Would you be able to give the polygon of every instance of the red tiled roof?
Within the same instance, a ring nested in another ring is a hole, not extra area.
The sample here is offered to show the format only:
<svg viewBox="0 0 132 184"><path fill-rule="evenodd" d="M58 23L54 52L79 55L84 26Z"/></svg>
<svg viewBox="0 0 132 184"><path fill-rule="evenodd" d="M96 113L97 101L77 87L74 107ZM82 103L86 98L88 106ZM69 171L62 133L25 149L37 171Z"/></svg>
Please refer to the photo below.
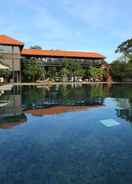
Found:
<svg viewBox="0 0 132 184"><path fill-rule="evenodd" d="M55 50L45 50L29 49L23 49L21 55L24 56L42 56L57 57L75 58L89 58L102 59L106 58L104 56L98 53L94 52L75 51L71 51Z"/></svg>
<svg viewBox="0 0 132 184"><path fill-rule="evenodd" d="M24 43L15 39L5 35L0 35L0 44L7 45L19 46L23 46L24 44Z"/></svg>
<svg viewBox="0 0 132 184"><path fill-rule="evenodd" d="M49 115L58 114L66 112L68 112L81 111L86 109L97 108L101 106L102 105L93 105L89 106L61 106L51 107L43 109L30 109L25 111L26 113L30 113L35 116Z"/></svg>

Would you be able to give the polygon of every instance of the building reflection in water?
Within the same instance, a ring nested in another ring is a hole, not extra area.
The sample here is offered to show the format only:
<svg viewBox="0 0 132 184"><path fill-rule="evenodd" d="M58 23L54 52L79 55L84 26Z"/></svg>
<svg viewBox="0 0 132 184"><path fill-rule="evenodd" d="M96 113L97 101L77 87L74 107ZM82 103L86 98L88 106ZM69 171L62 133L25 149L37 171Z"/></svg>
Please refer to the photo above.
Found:
<svg viewBox="0 0 132 184"><path fill-rule="evenodd" d="M30 113L35 116L40 116L57 114L67 112L80 111L85 110L91 108L97 108L103 106L105 96L108 91L104 89L103 85L89 86L76 86L64 85L66 86L62 86L40 87L27 86L19 87L14 87L12 91L5 92L4 94L0 96L0 128L11 128L17 125L28 122L27 121L27 113Z"/></svg>
<svg viewBox="0 0 132 184"><path fill-rule="evenodd" d="M19 124L26 123L27 119L25 114L23 112L22 106L22 102L20 88L15 88L11 91L5 91L0 97L0 128L12 128Z"/></svg>
<svg viewBox="0 0 132 184"><path fill-rule="evenodd" d="M30 109L24 112L29 113L35 116L51 115L58 114L66 112L73 112L87 110L87 109L100 107L102 105L88 105L84 106L58 106L45 108L39 109Z"/></svg>
<svg viewBox="0 0 132 184"><path fill-rule="evenodd" d="M0 119L0 128L6 129L9 128L13 128L18 125L20 125L26 123L27 119L25 114L23 112L23 114L10 117L9 115L9 117L5 117L2 119Z"/></svg>
<svg viewBox="0 0 132 184"><path fill-rule="evenodd" d="M55 85L57 86L52 86L50 89L37 87L39 88L30 87L28 90L28 95L25 91L27 90L23 90L23 98L21 99L24 99L23 104L26 113L30 113L35 116L40 116L57 114L67 112L80 111L91 108L99 107L103 105L104 98L100 96L95 95L94 97L92 94L93 90L93 87L89 88L90 87L67 85L59 86L61 85Z"/></svg>

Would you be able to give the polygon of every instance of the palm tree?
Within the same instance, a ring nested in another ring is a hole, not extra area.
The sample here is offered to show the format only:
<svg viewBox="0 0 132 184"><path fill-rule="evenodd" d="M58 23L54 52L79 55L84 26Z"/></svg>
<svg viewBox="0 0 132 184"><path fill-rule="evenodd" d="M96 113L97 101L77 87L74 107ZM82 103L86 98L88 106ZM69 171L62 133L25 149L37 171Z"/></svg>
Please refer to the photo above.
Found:
<svg viewBox="0 0 132 184"><path fill-rule="evenodd" d="M61 72L62 74L63 81L67 81L68 79L69 74L70 76L70 72L67 68L63 68Z"/></svg>

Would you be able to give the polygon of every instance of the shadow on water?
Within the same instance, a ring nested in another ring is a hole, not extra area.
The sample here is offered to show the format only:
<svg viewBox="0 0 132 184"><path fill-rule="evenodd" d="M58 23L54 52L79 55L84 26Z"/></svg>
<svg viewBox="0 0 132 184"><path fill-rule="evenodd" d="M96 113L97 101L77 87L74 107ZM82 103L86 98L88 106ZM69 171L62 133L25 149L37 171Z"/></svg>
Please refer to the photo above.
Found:
<svg viewBox="0 0 132 184"><path fill-rule="evenodd" d="M37 86L22 86L24 87L18 86L14 87L11 91L7 91L0 95L0 128L11 128L21 124L26 123L27 119L27 114L30 114L34 116L41 116L57 114L68 112L80 111L87 110L93 108L99 108L104 106L104 102L106 98L110 97L115 99L117 103L116 111L118 117L125 119L132 122L132 89L130 85L112 85L112 86L100 84L94 85L56 85L51 87Z"/></svg>

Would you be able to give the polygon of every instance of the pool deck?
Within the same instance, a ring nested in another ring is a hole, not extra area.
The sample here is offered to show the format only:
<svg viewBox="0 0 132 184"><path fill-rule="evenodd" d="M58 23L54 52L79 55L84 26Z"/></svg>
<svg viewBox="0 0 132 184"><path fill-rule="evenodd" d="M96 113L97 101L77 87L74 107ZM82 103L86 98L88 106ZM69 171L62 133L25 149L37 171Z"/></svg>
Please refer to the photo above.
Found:
<svg viewBox="0 0 132 184"><path fill-rule="evenodd" d="M14 85L27 86L33 85L34 86L44 86L59 85L80 85L85 84L90 85L105 84L109 85L116 84L132 84L132 82L31 82L27 83L23 82L24 83L14 83Z"/></svg>
<svg viewBox="0 0 132 184"><path fill-rule="evenodd" d="M4 84L0 86L0 90L8 90L12 88L14 86L45 86L60 85L84 85L82 84L91 85L104 84L108 85L117 84L127 84L125 85L129 84L132 85L132 82L23 82L21 83L12 83Z"/></svg>

